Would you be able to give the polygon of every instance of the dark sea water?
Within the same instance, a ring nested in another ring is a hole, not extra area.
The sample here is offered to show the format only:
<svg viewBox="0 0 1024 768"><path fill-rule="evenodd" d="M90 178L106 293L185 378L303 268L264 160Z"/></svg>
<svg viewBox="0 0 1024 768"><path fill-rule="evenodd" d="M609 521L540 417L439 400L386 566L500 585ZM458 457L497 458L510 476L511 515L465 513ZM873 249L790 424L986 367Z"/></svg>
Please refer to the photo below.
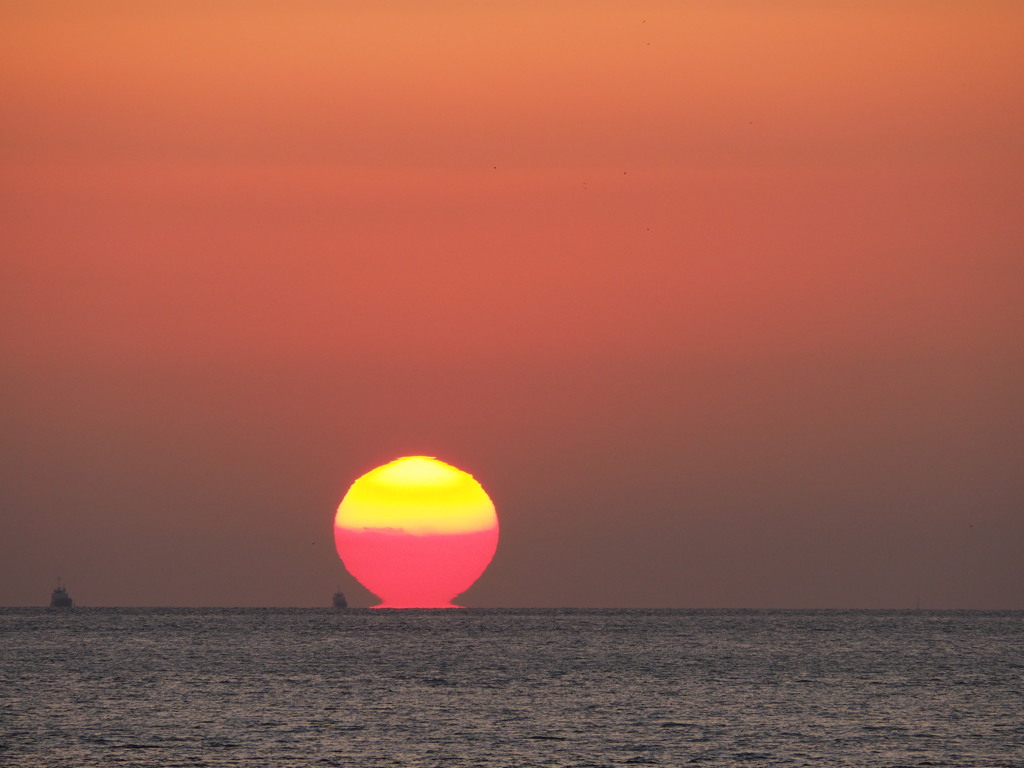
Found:
<svg viewBox="0 0 1024 768"><path fill-rule="evenodd" d="M837 612L502 610L406 611L111 609L0 609L0 765L5 766L747 766L1024 766L1024 612Z"/></svg>

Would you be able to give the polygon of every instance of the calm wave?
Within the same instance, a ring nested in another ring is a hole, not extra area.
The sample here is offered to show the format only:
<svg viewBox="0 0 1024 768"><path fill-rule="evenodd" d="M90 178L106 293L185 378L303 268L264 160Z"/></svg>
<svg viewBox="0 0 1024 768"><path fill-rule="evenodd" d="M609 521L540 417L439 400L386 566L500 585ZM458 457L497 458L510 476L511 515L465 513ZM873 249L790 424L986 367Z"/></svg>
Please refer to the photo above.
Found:
<svg viewBox="0 0 1024 768"><path fill-rule="evenodd" d="M0 766L617 766L987 766L1024 767L1024 612L822 612L503 610L415 611L77 609L67 610L0 609Z"/></svg>

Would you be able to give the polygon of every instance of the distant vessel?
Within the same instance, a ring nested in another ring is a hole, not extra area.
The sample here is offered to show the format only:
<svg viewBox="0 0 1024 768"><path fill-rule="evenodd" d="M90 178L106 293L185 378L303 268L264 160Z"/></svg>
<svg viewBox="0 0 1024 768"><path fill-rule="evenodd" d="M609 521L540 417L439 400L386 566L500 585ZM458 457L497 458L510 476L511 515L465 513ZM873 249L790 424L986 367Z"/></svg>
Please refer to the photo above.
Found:
<svg viewBox="0 0 1024 768"><path fill-rule="evenodd" d="M341 609L348 607L347 601L345 596L340 590L334 594L333 599L333 607Z"/></svg>
<svg viewBox="0 0 1024 768"><path fill-rule="evenodd" d="M72 599L58 576L58 583L56 588L52 591L50 608L70 608L74 605Z"/></svg>

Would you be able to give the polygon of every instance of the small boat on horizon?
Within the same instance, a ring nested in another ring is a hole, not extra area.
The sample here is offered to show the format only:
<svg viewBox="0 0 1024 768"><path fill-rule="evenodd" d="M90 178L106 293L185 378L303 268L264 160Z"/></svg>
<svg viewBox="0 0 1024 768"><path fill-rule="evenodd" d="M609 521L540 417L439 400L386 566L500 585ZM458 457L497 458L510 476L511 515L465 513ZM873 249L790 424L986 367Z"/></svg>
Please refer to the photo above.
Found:
<svg viewBox="0 0 1024 768"><path fill-rule="evenodd" d="M333 608L343 609L348 607L347 601L345 596L343 592L339 591L334 594L333 599Z"/></svg>
<svg viewBox="0 0 1024 768"><path fill-rule="evenodd" d="M73 601L68 592L62 583L60 577L58 577L57 586L52 592L50 606L52 608L69 608L73 607Z"/></svg>

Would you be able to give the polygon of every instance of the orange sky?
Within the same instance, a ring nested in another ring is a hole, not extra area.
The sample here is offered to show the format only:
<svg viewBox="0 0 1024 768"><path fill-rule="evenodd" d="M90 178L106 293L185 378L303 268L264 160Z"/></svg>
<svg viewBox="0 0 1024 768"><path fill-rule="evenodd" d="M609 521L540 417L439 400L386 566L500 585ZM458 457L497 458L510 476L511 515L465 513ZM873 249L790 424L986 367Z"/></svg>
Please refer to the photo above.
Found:
<svg viewBox="0 0 1024 768"><path fill-rule="evenodd" d="M1024 132L1024 8L1017 2L673 2L319 3L0 2L0 263L4 481L0 493L0 604L39 604L59 572L82 604L324 605L338 583L369 604L339 566L330 541L333 510L353 479L397 455L432 454L472 472L494 498L503 538L493 566L462 602L473 605L892 607L1022 607L1024 380Z"/></svg>

